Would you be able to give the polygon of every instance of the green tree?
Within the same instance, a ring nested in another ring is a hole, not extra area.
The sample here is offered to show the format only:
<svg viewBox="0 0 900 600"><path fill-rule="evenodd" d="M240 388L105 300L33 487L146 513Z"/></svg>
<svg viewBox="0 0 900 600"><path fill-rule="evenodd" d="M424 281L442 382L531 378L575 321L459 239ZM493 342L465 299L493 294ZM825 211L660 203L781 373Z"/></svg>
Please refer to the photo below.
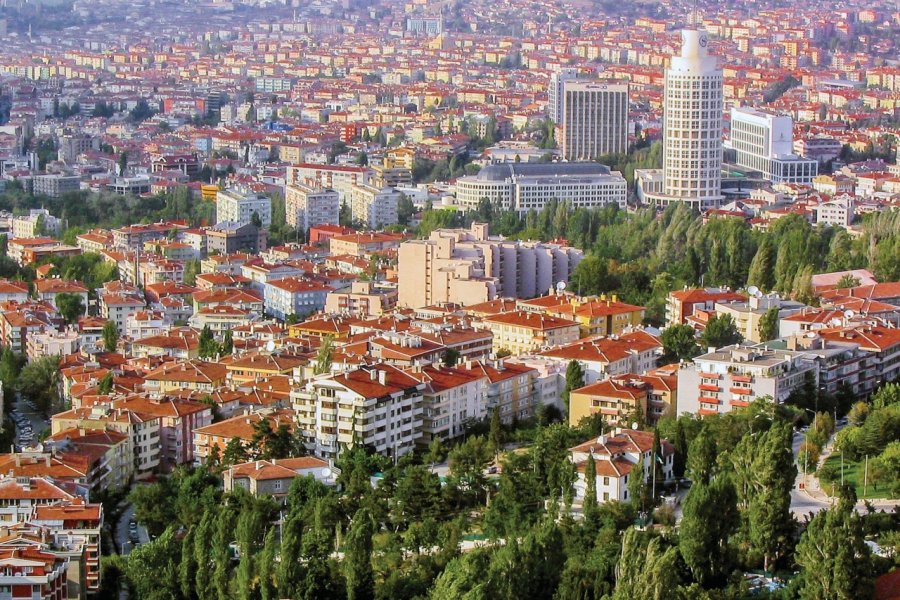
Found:
<svg viewBox="0 0 900 600"><path fill-rule="evenodd" d="M865 543L861 519L852 509L852 504L842 502L837 506L822 510L810 521L797 546L795 556L796 561L801 568L799 594L801 598L825 598L837 600L847 600L872 597L874 574L869 550Z"/></svg>
<svg viewBox="0 0 900 600"><path fill-rule="evenodd" d="M208 324L202 328L199 340L199 357L203 359L215 358L220 353L220 349L219 345L214 338L211 329Z"/></svg>
<svg viewBox="0 0 900 600"><path fill-rule="evenodd" d="M18 377L17 386L21 395L32 400L40 411L46 414L50 413L59 404L59 386L60 380L58 356L48 356L29 362L21 371Z"/></svg>
<svg viewBox="0 0 900 600"><path fill-rule="evenodd" d="M56 295L55 302L61 316L65 319L68 324L75 324L81 316L85 313L85 308L81 294L61 293Z"/></svg>
<svg viewBox="0 0 900 600"><path fill-rule="evenodd" d="M405 226L409 224L416 210L413 201L405 194L401 194L397 204L398 223Z"/></svg>
<svg viewBox="0 0 900 600"><path fill-rule="evenodd" d="M708 348L719 348L739 343L743 338L737 330L736 324L730 314L716 315L710 318L701 337L702 343Z"/></svg>
<svg viewBox="0 0 900 600"><path fill-rule="evenodd" d="M184 266L183 281L185 285L192 286L196 285L196 278L201 272L201 262L197 259L190 259L185 261Z"/></svg>
<svg viewBox="0 0 900 600"><path fill-rule="evenodd" d="M596 466L593 454L590 454L586 463L584 472L585 482L585 492L583 506L583 511L586 518L595 511L598 505L597 497L596 478Z"/></svg>
<svg viewBox="0 0 900 600"><path fill-rule="evenodd" d="M345 540L345 554L343 566L347 592L347 600L372 600L375 596L375 589L374 574L372 566L372 538L375 532L374 521L368 509L363 508L357 511L353 518Z"/></svg>
<svg viewBox="0 0 900 600"><path fill-rule="evenodd" d="M584 387L584 370L581 364L576 360L571 360L567 366L565 377L565 385L562 394L562 398L567 411L569 411L569 405L570 393L574 390Z"/></svg>
<svg viewBox="0 0 900 600"><path fill-rule="evenodd" d="M695 581L704 586L713 586L721 584L730 572L733 561L731 549L728 542L739 521L735 490L729 478L725 476L718 476L708 484L698 481L692 486L684 503L682 520L679 527L679 550Z"/></svg>
<svg viewBox="0 0 900 600"><path fill-rule="evenodd" d="M713 475L715 467L717 454L717 446L716 439L711 431L709 427L703 427L691 443L690 443L687 456L687 467L690 477L695 483L698 482L705 484L709 483Z"/></svg>
<svg viewBox="0 0 900 600"><path fill-rule="evenodd" d="M119 338L118 326L112 321L107 321L104 325L101 334L105 351L108 352L116 352Z"/></svg>
<svg viewBox="0 0 900 600"><path fill-rule="evenodd" d="M195 528L189 528L182 540L181 547L181 557L178 569L178 582L182 598L196 598L195 587L195 574L198 568L196 557L194 550L195 544Z"/></svg>
<svg viewBox="0 0 900 600"><path fill-rule="evenodd" d="M275 574L278 544L275 527L270 527L265 537L262 551L258 561L257 572L259 580L259 588L260 600L278 600L279 596L275 584Z"/></svg>
<svg viewBox="0 0 900 600"><path fill-rule="evenodd" d="M128 581L136 597L152 600L175 600L180 597L180 587L178 581L178 569L177 560L180 556L179 543L175 538L173 531L169 528L160 537L148 543L136 546L128 556L125 572Z"/></svg>
<svg viewBox="0 0 900 600"><path fill-rule="evenodd" d="M791 493L797 473L791 448L792 432L790 425L786 423L775 423L763 435L757 447L758 458L754 461L755 486L757 491L750 501L748 510L751 544L754 550L763 556L764 570L768 570L771 562L787 552L793 532L793 519L790 511Z"/></svg>
<svg viewBox="0 0 900 600"><path fill-rule="evenodd" d="M314 374L318 375L320 374L331 373L333 352L333 342L334 338L331 336L325 336L322 340L316 355L316 361L314 369Z"/></svg>
<svg viewBox="0 0 900 600"><path fill-rule="evenodd" d="M669 327L662 331L661 340L664 349L665 355L669 361L680 360L688 360L697 356L700 352L700 348L696 342L695 333L694 329L690 325L684 324L677 324Z"/></svg>
<svg viewBox="0 0 900 600"><path fill-rule="evenodd" d="M765 314L760 319L758 330L761 342L766 342L774 339L778 337L779 319L779 310L776 306L767 310Z"/></svg>
<svg viewBox="0 0 900 600"><path fill-rule="evenodd" d="M674 448L673 469L673 474L677 477L683 477L686 469L688 453L688 444L685 430L682 418L678 418L676 425L676 430L673 443Z"/></svg>
<svg viewBox="0 0 900 600"><path fill-rule="evenodd" d="M102 395L106 395L112 392L114 383L113 374L110 370L100 381L98 385L98 394Z"/></svg>
<svg viewBox="0 0 900 600"><path fill-rule="evenodd" d="M500 415L500 410L498 406L492 409L489 432L489 439L491 450L495 458L499 454L502 448L503 438L503 433Z"/></svg>
<svg viewBox="0 0 900 600"><path fill-rule="evenodd" d="M678 551L673 547L665 548L661 538L648 536L639 532L633 528L629 528L623 536L622 551L619 563L616 567L616 588L611 600L629 600L639 598L649 600L664 600L677 597L678 582Z"/></svg>
<svg viewBox="0 0 900 600"><path fill-rule="evenodd" d="M224 335L222 344L220 349L221 355L226 356L231 355L234 349L233 334L231 330L227 330Z"/></svg>

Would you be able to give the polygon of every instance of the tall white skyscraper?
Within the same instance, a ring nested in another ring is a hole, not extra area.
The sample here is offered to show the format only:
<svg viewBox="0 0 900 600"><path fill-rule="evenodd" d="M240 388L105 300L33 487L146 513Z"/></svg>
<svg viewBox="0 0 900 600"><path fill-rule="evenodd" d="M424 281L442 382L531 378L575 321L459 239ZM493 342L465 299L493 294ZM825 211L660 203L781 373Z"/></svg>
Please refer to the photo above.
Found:
<svg viewBox="0 0 900 600"><path fill-rule="evenodd" d="M561 123L563 116L563 86L566 81L571 81L577 78L578 71L576 68L564 67L551 74L550 82L548 90L548 117L556 124Z"/></svg>
<svg viewBox="0 0 900 600"><path fill-rule="evenodd" d="M661 176L653 172L635 173L640 183L639 194L645 201L665 205L675 201L686 202L701 210L718 207L722 199L721 188L723 99L723 75L715 57L708 54L708 34L700 29L682 30L682 44L680 56L673 56L665 77L663 138L663 168Z"/></svg>
<svg viewBox="0 0 900 600"><path fill-rule="evenodd" d="M606 83L594 81L569 81L563 82L563 102L562 119L559 130L561 134L558 140L564 159L571 161L587 161L606 154L628 152L628 85L621 83Z"/></svg>

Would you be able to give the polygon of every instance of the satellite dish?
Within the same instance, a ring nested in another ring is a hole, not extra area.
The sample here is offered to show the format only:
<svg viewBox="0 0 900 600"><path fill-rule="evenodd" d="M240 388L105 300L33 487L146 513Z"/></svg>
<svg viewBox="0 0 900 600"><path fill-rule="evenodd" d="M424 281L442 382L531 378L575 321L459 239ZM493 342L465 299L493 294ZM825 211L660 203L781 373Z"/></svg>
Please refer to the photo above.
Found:
<svg viewBox="0 0 900 600"><path fill-rule="evenodd" d="M631 429L633 430L637 430L638 428L638 424L637 422L633 422L631 425Z"/></svg>
<svg viewBox="0 0 900 600"><path fill-rule="evenodd" d="M565 281L560 281L556 284L556 288L557 292L561 292L565 290L567 286L567 285Z"/></svg>
<svg viewBox="0 0 900 600"><path fill-rule="evenodd" d="M756 286L751 286L749 287L748 287L747 291L749 295L758 297L757 295L760 291L758 287Z"/></svg>
<svg viewBox="0 0 900 600"><path fill-rule="evenodd" d="M275 345L274 341L270 340L271 341L268 341L265 347L268 352L273 352L275 349Z"/></svg>
<svg viewBox="0 0 900 600"><path fill-rule="evenodd" d="M756 298L762 298L764 295L762 291L758 290L757 291L755 295Z"/></svg>
<svg viewBox="0 0 900 600"><path fill-rule="evenodd" d="M321 470L320 475L325 478L329 477L331 475L331 471L330 469L326 467Z"/></svg>
<svg viewBox="0 0 900 600"><path fill-rule="evenodd" d="M847 319L851 319L854 317L856 313L852 310L848 309L849 310L844 311L844 317Z"/></svg>
<svg viewBox="0 0 900 600"><path fill-rule="evenodd" d="M833 318L831 322L833 326L838 327L840 327L843 323L841 319L839 318Z"/></svg>

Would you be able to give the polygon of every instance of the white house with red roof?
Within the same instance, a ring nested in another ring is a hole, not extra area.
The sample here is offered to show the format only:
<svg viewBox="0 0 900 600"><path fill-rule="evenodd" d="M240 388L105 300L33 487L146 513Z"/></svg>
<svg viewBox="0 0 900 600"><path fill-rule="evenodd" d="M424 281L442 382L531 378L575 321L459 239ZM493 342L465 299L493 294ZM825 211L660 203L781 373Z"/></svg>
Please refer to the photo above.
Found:
<svg viewBox="0 0 900 600"><path fill-rule="evenodd" d="M574 485L577 498L583 501L586 489L585 470L589 457L593 455L595 466L597 499L598 503L613 501L629 501L629 480L639 464L643 465L643 479L652 485L653 478L651 468L652 463L655 459L661 468L662 478L656 482L658 486L673 476L674 448L667 440L661 439L659 456L652 456L654 433L637 430L617 430L614 436L601 435L569 449L570 459L576 467L577 479Z"/></svg>

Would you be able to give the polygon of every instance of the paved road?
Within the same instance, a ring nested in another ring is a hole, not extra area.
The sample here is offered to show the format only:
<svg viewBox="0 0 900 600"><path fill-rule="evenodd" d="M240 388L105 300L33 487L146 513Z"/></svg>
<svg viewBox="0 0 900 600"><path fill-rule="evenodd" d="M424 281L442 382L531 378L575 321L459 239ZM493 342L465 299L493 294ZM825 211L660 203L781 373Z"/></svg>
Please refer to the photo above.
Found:
<svg viewBox="0 0 900 600"><path fill-rule="evenodd" d="M30 442L23 442L20 437L21 429L16 423L17 434L16 441L16 445L20 447L33 445L38 443L38 437L42 431L49 428L50 424L41 413L31 410L26 404L19 394L16 394L16 400L10 413L17 413L26 417L31 425L33 433L33 440Z"/></svg>
<svg viewBox="0 0 900 600"><path fill-rule="evenodd" d="M129 524L133 519L134 510L132 505L128 505L123 512L120 520L116 527L115 534L116 542L121 554L128 554L134 548L135 544L130 540L129 533ZM149 539L148 533L143 526L137 525L138 544L148 543Z"/></svg>

